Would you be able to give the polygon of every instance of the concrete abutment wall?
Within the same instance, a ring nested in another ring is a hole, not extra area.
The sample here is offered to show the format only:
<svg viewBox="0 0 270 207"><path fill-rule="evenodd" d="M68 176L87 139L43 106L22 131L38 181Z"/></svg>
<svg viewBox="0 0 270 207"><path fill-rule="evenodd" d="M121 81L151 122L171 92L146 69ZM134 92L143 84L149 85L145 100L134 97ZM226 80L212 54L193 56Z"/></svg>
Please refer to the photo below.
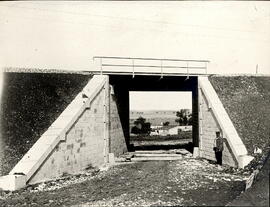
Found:
<svg viewBox="0 0 270 207"><path fill-rule="evenodd" d="M119 99L115 94L115 90L111 85L110 88L110 114L109 121L110 119L109 133L110 131L109 140L109 152L114 154L116 157L128 151L128 144L126 140L120 116L119 109Z"/></svg>
<svg viewBox="0 0 270 207"><path fill-rule="evenodd" d="M215 154L213 149L214 145L214 141L216 137L216 132L219 131L223 132L222 131L211 109L203 92L199 88L199 96L200 102L199 100L200 120L201 128L200 135L199 156L207 159L210 160L216 161L216 159ZM224 149L223 154L223 164L229 165L230 166L237 167L237 162L227 141L225 141Z"/></svg>

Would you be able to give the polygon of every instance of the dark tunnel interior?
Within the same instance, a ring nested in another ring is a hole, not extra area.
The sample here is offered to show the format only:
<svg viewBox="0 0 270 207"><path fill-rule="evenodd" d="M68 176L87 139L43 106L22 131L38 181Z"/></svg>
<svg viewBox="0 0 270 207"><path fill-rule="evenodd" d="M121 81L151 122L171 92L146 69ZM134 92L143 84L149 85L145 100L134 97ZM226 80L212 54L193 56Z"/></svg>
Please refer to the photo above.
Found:
<svg viewBox="0 0 270 207"><path fill-rule="evenodd" d="M184 76L166 76L162 78L159 76L135 76L135 77L124 75L110 75L110 85L112 86L117 104L118 110L126 141L127 146L129 151L132 151L132 146L130 145L129 112L129 92L132 91L184 91L188 91L192 92L192 110L193 118L192 131L193 147L199 147L199 131L198 108L198 78L195 76L190 77Z"/></svg>

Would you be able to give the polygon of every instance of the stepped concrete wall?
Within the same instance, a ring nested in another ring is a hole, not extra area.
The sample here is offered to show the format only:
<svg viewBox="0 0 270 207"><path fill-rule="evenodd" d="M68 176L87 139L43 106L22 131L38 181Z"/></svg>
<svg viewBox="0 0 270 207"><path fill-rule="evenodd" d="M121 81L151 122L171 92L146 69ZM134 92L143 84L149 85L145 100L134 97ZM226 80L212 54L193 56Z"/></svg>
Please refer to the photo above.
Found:
<svg viewBox="0 0 270 207"><path fill-rule="evenodd" d="M200 137L200 157L202 157L211 160L216 161L215 153L213 150L214 140L216 137L216 131L221 131L221 129L216 119L215 118L213 113L206 99L201 90L199 90L200 101L199 106L200 104L200 122L201 126ZM223 154L223 164L226 164L230 166L237 167L237 162L227 141L225 143Z"/></svg>

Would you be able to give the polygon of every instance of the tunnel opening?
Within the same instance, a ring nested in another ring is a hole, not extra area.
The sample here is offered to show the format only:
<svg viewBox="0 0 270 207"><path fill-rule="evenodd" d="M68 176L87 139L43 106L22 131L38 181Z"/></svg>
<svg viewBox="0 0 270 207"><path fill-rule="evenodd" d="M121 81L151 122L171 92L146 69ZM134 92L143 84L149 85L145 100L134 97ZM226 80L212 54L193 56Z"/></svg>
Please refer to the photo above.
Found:
<svg viewBox="0 0 270 207"><path fill-rule="evenodd" d="M135 77L124 75L110 75L109 80L114 98L117 104L118 112L122 127L128 151L133 151L138 149L134 144L131 131L132 129L132 117L130 105L130 94L140 91L142 93L156 92L163 93L175 92L176 93L190 93L191 104L190 111L192 115L191 136L192 138L184 147L188 149L192 154L194 147L199 147L199 131L198 108L199 107L198 100L198 76L192 76L189 77L185 76L165 76L161 78L160 76L135 76ZM168 145L168 148L177 147L176 145L172 146ZM151 150L151 148L144 147L145 150ZM167 147L161 144L161 148L165 148ZM157 145L152 148L157 150ZM175 119L177 118L175 115Z"/></svg>
<svg viewBox="0 0 270 207"><path fill-rule="evenodd" d="M184 91L129 91L129 101L130 109L129 113L130 139L130 143L134 148L134 150L160 150L183 149L183 148L192 151L192 92Z"/></svg>

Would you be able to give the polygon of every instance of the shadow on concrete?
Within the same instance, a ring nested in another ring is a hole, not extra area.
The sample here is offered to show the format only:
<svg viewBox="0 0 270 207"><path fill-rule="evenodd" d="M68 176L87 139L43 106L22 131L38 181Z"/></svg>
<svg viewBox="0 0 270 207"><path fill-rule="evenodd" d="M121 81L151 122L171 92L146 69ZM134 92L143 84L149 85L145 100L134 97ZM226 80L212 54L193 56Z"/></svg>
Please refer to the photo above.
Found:
<svg viewBox="0 0 270 207"><path fill-rule="evenodd" d="M194 146L199 147L199 135L198 105L198 78L194 77L176 76L178 77L166 76L161 79L160 76L135 76L135 77L123 75L110 75L110 83L117 105L119 115L125 138L126 143L129 151L133 150L130 144L131 139L129 133L130 133L129 124L129 92L132 91L169 91L185 91L192 92L192 104L193 124L192 131L193 129L192 138ZM164 147L168 149L168 146Z"/></svg>

